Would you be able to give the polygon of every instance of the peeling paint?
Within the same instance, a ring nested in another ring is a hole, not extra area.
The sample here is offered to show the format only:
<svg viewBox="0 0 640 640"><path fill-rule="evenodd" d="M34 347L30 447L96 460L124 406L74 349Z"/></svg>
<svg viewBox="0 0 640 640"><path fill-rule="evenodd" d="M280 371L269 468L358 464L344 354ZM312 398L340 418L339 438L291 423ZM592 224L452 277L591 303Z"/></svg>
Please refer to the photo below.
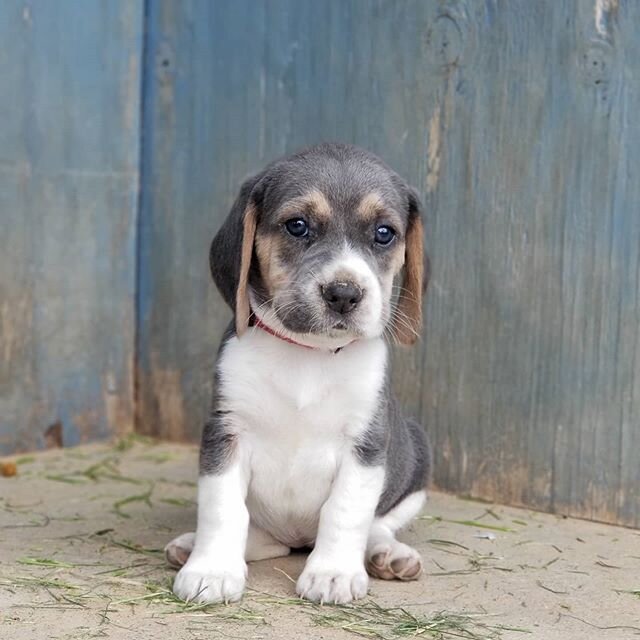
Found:
<svg viewBox="0 0 640 640"><path fill-rule="evenodd" d="M140 388L147 391L139 398L137 429L141 433L176 441L184 440L186 429L186 413L182 387L181 372L177 369L169 369L161 366L156 355L152 353L150 372L146 374L139 370L138 377ZM150 420L155 421L151 425Z"/></svg>
<svg viewBox="0 0 640 640"><path fill-rule="evenodd" d="M133 364L131 364L127 372L127 376L122 380L122 389L118 387L118 380L113 372L108 372L103 381L103 395L104 409L109 430L114 436L123 436L133 432L134 428L133 423L133 383L132 372Z"/></svg>
<svg viewBox="0 0 640 640"><path fill-rule="evenodd" d="M510 504L522 505L528 503L526 494L530 483L529 470L525 465L517 463L506 464L500 461L487 459L484 468L478 469L471 484L470 495L497 501L503 500Z"/></svg>
<svg viewBox="0 0 640 640"><path fill-rule="evenodd" d="M427 168L427 174L426 183L428 193L432 193L437 187L439 181L441 154L441 107L438 105L430 119L428 127Z"/></svg>
<svg viewBox="0 0 640 640"><path fill-rule="evenodd" d="M180 374L178 371L168 370L156 370L154 373L154 386L159 407L159 413L162 423L159 430L167 435L166 436L173 440L179 440L183 439L186 424L181 385Z"/></svg>
<svg viewBox="0 0 640 640"><path fill-rule="evenodd" d="M619 0L596 0L594 9L595 19L595 28L599 35L606 38L608 35L610 14L617 11Z"/></svg>
<svg viewBox="0 0 640 640"><path fill-rule="evenodd" d="M62 422L58 420L46 428L43 435L44 436L45 446L48 449L57 448L61 448L64 446L63 437L64 430Z"/></svg>
<svg viewBox="0 0 640 640"><path fill-rule="evenodd" d="M95 436L100 420L100 412L96 409L89 409L73 416L72 422L78 431L80 443L89 443Z"/></svg>

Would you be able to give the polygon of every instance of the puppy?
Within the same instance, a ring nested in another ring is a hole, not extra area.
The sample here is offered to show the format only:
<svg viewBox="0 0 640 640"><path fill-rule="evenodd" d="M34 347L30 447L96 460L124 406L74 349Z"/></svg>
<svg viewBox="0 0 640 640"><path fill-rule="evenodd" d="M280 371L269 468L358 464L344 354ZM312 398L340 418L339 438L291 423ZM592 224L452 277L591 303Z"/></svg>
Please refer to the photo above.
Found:
<svg viewBox="0 0 640 640"><path fill-rule="evenodd" d="M173 591L182 599L200 602L238 601L244 591L248 562L287 555L291 548L313 547L295 587L297 594L314 602L345 603L366 596L369 575L384 579L415 580L423 568L417 551L396 539L397 531L417 515L424 503L431 454L423 427L401 417L389 387L387 337L410 345L420 332L423 285L423 235L419 199L414 191L376 156L353 146L325 143L277 161L244 183L229 215L211 244L210 263L213 280L236 316L224 335L216 364L213 406L203 432L200 456L197 532L180 535L165 548L168 561L179 569ZM402 287L394 288L394 278L402 273Z"/></svg>

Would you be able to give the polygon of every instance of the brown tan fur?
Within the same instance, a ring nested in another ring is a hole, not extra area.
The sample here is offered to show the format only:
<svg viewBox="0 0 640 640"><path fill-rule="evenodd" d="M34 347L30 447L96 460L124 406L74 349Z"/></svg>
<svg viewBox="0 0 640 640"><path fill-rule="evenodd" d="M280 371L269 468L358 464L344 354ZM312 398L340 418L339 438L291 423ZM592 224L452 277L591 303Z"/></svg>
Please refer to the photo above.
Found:
<svg viewBox="0 0 640 640"><path fill-rule="evenodd" d="M288 278L288 272L282 265L279 256L278 246L279 244L278 239L269 235L263 235L257 234L255 243L256 249L256 253L260 267L260 272L270 295L272 295L278 289L284 286Z"/></svg>
<svg viewBox="0 0 640 640"><path fill-rule="evenodd" d="M260 271L270 294L285 284L289 275L280 262L279 240L272 236L265 236L257 234L255 242L256 252L260 266ZM332 215L331 207L325 196L318 190L313 190L302 196L288 201L280 210L278 217L282 222L301 210L307 211L309 215L319 221L326 220Z"/></svg>
<svg viewBox="0 0 640 640"><path fill-rule="evenodd" d="M256 213L255 206L250 202L245 209L243 220L243 232L241 250L241 262L239 279L236 296L236 331L239 336L245 332L249 324L250 306L248 288L248 279L255 237L256 227Z"/></svg>
<svg viewBox="0 0 640 640"><path fill-rule="evenodd" d="M376 220L379 215L385 208L384 201L378 192L371 192L362 198L356 209L356 213L362 218L366 220Z"/></svg>
<svg viewBox="0 0 640 640"><path fill-rule="evenodd" d="M383 213L388 219L391 225L397 228L402 228L402 220L394 211L387 208L381 195L376 192L371 192L362 198L356 209L356 214L365 220L373 222L380 218Z"/></svg>
<svg viewBox="0 0 640 640"><path fill-rule="evenodd" d="M414 344L419 334L422 323L422 300L424 271L423 248L423 227L420 218L411 220L408 228L405 243L405 257L404 274L401 291L398 299L393 326L393 332L399 343L407 345Z"/></svg>
<svg viewBox="0 0 640 640"><path fill-rule="evenodd" d="M284 221L301 210L305 209L309 210L310 215L319 221L328 220L332 214L332 209L326 197L321 191L315 189L300 197L294 198L287 202L280 210L278 214L278 219Z"/></svg>

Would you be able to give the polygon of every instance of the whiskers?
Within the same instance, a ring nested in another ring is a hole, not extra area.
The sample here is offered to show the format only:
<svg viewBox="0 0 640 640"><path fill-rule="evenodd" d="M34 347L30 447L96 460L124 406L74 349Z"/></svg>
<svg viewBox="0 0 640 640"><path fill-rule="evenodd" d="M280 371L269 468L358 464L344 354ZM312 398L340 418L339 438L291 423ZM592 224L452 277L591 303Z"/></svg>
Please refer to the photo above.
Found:
<svg viewBox="0 0 640 640"><path fill-rule="evenodd" d="M272 296L256 307L251 309L250 320L258 317L256 311L261 315L263 321L267 324L271 323L275 320L279 320L282 324L283 319L280 315L284 312L284 319L285 321L287 316L296 306L295 300L293 300L281 305L277 305L275 298L277 296ZM295 293L295 291L290 289L289 290L279 291L278 295L285 295Z"/></svg>
<svg viewBox="0 0 640 640"><path fill-rule="evenodd" d="M388 342L401 343L401 333L407 334L415 338L419 338L420 333L406 313L396 305L392 307L389 320L383 332L383 336Z"/></svg>
<svg viewBox="0 0 640 640"><path fill-rule="evenodd" d="M419 297L418 297L410 290L400 285L393 284L391 288L392 296L395 297L403 296L413 301L418 302L420 301Z"/></svg>

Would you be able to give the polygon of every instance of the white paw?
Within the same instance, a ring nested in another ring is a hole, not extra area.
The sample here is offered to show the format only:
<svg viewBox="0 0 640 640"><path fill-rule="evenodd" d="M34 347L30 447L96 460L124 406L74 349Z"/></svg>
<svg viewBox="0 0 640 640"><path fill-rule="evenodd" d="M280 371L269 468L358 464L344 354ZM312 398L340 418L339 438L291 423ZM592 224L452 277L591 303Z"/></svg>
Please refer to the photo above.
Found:
<svg viewBox="0 0 640 640"><path fill-rule="evenodd" d="M357 567L349 570L325 568L305 568L296 585L296 592L300 596L314 602L321 603L344 604L365 597L367 593L368 583L368 577L364 567Z"/></svg>
<svg viewBox="0 0 640 640"><path fill-rule="evenodd" d="M394 539L391 543L385 542L380 542L367 549L367 570L373 576L381 579L390 580L397 579L405 581L418 579L422 571L422 560L420 554L413 548Z"/></svg>
<svg viewBox="0 0 640 640"><path fill-rule="evenodd" d="M243 560L232 565L228 562L218 562L214 559L195 559L191 557L176 576L173 587L174 594L183 600L201 603L226 603L240 600L244 590L246 579L246 565Z"/></svg>

